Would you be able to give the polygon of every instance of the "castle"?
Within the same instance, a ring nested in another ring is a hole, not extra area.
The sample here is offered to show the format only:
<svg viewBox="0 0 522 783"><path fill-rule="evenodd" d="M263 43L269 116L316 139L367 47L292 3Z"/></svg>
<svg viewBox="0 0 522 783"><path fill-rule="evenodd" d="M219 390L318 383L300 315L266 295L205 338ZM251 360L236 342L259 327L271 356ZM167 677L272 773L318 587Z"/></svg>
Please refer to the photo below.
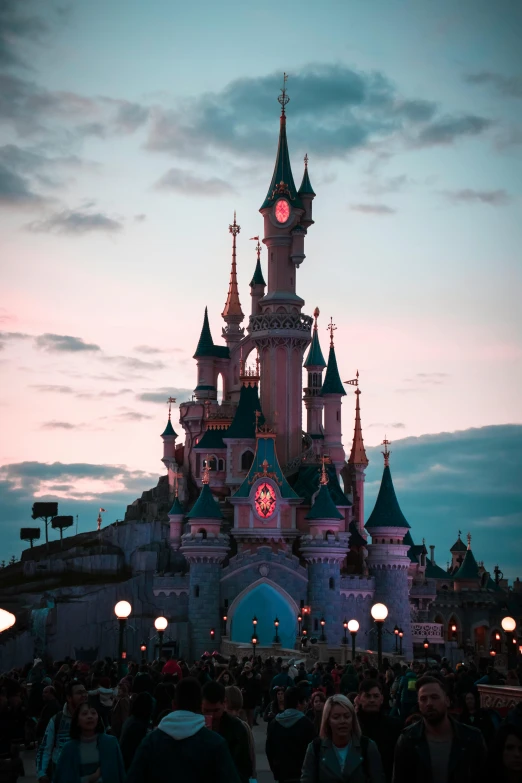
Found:
<svg viewBox="0 0 522 783"><path fill-rule="evenodd" d="M458 536L449 570L440 568L423 544L416 546L395 494L389 462L388 441L384 441L384 471L375 506L365 522L364 490L367 461L361 422L359 376L342 383L336 356L332 321L326 362L320 345L317 307L311 317L303 312L305 303L297 293L298 273L305 259L305 239L313 225L314 194L306 156L300 188L296 187L291 168L286 129L288 96L283 88L278 144L273 175L261 210L266 257L264 273L259 238L251 285L250 315L246 323L238 293L236 239L240 229L235 217L230 227L232 254L229 288L223 312L222 342L214 343L206 308L195 354L197 381L192 399L179 405L184 438L179 444L170 413L162 438L166 476L127 509L125 519L98 532L64 538L63 547L35 547L24 551L21 562L0 572L0 601L18 616L18 625L2 637L0 657L3 667L46 651L54 657L98 657L115 653L113 604L125 598L133 605L126 636L126 653L138 659L142 643L149 654L158 651L153 622L159 614L169 621L163 640L189 659L222 645L251 645L253 631L260 647L271 647L275 636L282 649L293 649L304 631L335 650L345 641L344 620L359 621L358 648L377 648L370 608L376 602L388 607L383 651L395 652L399 627L403 654L410 659L427 634L433 650L444 652L450 644L468 645L487 654L505 613L521 613L520 591L509 590L498 569L494 580ZM349 454L344 449L340 415L346 388L353 391L354 431Z"/></svg>

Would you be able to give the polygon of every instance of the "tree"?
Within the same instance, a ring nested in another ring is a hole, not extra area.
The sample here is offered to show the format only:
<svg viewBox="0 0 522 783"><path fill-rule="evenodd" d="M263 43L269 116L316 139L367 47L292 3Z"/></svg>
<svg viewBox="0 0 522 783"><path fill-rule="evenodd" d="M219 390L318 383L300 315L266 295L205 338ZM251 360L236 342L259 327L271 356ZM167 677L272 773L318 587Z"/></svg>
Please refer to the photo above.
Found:
<svg viewBox="0 0 522 783"><path fill-rule="evenodd" d="M59 529L60 535L61 548L63 548L63 530L73 525L73 515L68 516L55 516L51 522L53 529Z"/></svg>
<svg viewBox="0 0 522 783"><path fill-rule="evenodd" d="M40 540L40 528L20 528L20 539L23 541L29 541L31 549L33 546L33 540Z"/></svg>
<svg viewBox="0 0 522 783"><path fill-rule="evenodd" d="M45 525L46 545L48 550L49 539L48 541L48 523L50 519L58 514L58 502L38 502L33 504L32 509L32 520L41 519L45 520Z"/></svg>
<svg viewBox="0 0 522 783"><path fill-rule="evenodd" d="M9 565L12 565L16 563L17 561L15 556L14 553L11 557L10 562L9 560Z"/></svg>

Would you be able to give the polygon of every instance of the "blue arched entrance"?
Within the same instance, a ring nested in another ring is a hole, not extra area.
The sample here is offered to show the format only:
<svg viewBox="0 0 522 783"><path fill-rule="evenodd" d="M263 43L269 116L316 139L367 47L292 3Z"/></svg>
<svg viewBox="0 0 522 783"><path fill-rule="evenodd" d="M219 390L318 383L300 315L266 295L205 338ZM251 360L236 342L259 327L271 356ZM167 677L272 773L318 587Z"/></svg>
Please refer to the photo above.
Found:
<svg viewBox="0 0 522 783"><path fill-rule="evenodd" d="M279 631L280 641L283 647L290 648L294 647L297 630L297 621L296 614L291 604L277 588L268 583L260 583L244 594L234 611L230 621L231 625L230 632L232 642L250 643L253 631L252 619L255 615L258 619L257 632L259 646L271 646L275 634L274 621L276 617L280 620Z"/></svg>

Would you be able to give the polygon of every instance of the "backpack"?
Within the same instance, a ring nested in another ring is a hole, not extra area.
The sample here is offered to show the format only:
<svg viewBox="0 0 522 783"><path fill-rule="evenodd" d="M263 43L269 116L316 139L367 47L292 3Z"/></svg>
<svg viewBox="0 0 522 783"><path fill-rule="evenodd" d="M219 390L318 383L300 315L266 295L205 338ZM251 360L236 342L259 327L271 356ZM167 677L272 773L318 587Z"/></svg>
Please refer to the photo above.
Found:
<svg viewBox="0 0 522 783"><path fill-rule="evenodd" d="M369 771L367 754L369 741L368 737L361 735L360 740L363 765L363 770L366 781L371 781ZM313 744L315 763L315 771L316 783L319 783L320 779L320 760L322 739L318 737L313 740Z"/></svg>

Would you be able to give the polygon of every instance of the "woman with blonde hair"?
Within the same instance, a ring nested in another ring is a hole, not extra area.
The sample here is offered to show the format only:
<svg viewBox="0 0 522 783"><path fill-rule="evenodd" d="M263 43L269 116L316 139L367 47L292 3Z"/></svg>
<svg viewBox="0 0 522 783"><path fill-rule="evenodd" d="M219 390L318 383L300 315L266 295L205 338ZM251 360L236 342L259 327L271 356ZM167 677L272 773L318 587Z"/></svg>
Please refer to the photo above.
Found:
<svg viewBox="0 0 522 783"><path fill-rule="evenodd" d="M361 735L361 731L353 704L343 695L337 694L328 698L324 707L319 738L313 741L308 747L302 770L300 783L386 783L379 752L375 743L370 739Z"/></svg>

